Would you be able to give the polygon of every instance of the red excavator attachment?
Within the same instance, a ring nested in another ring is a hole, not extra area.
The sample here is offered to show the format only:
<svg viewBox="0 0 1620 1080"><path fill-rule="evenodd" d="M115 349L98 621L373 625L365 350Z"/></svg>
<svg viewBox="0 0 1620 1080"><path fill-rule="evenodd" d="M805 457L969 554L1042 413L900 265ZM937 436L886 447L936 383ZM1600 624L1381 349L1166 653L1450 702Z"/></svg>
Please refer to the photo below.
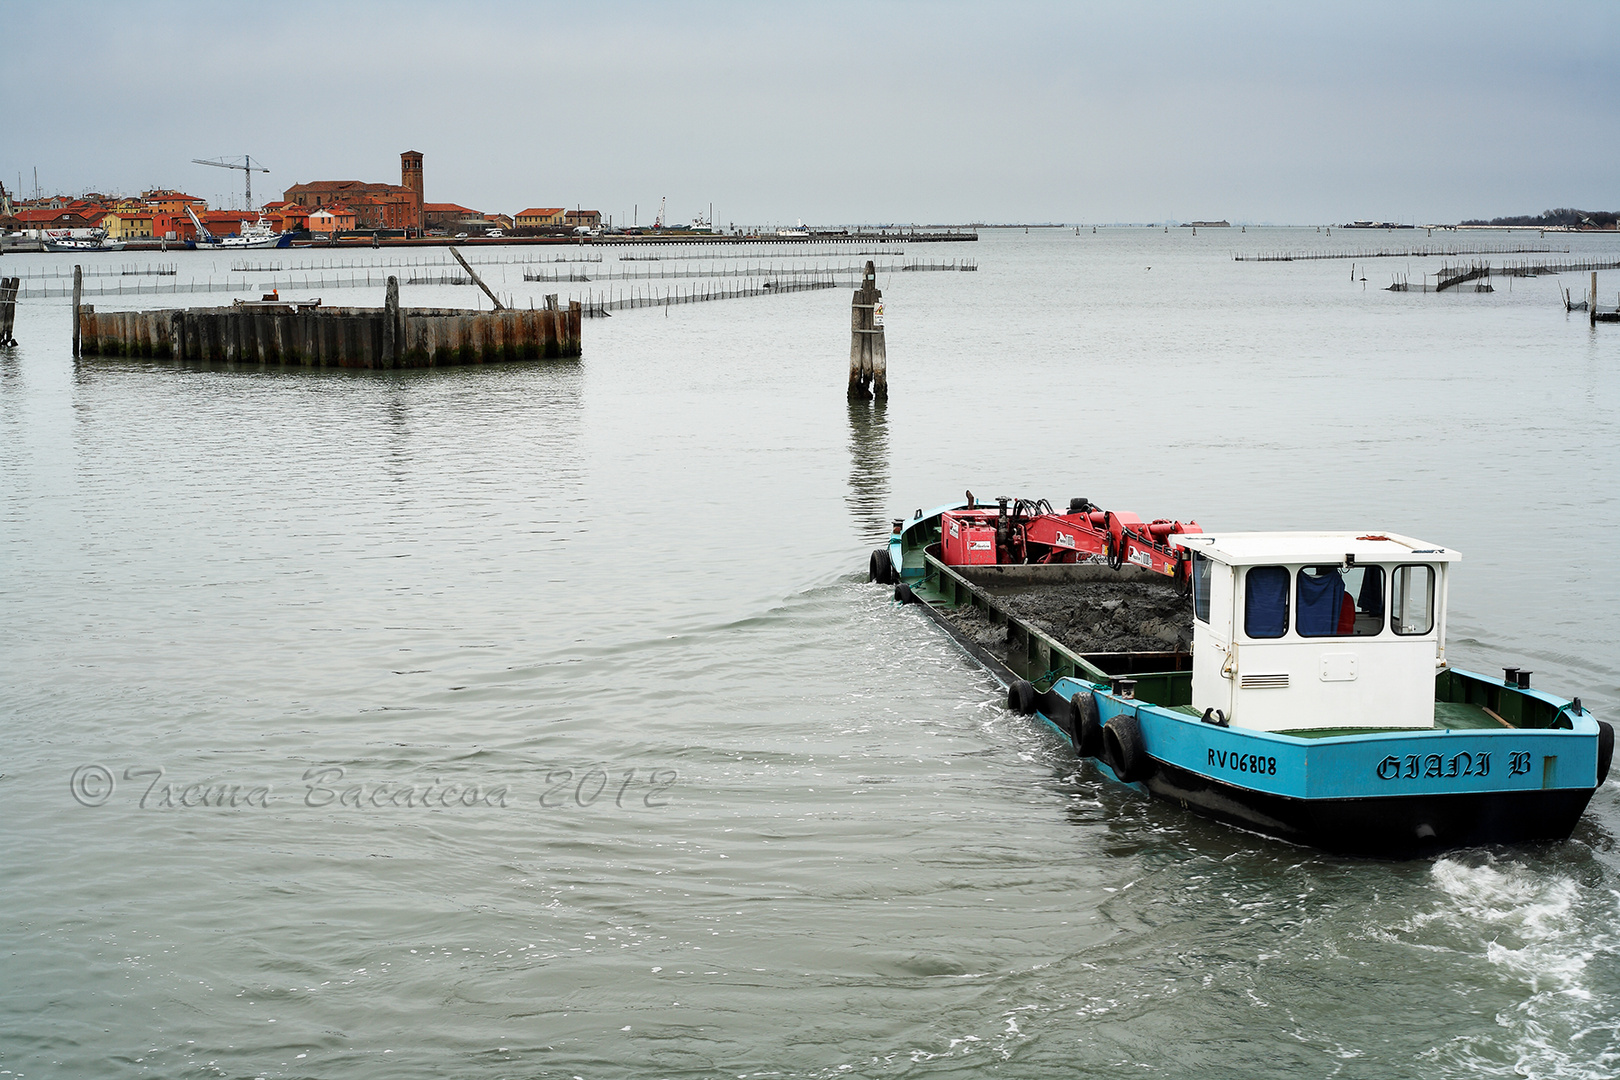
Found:
<svg viewBox="0 0 1620 1080"><path fill-rule="evenodd" d="M1144 523L1135 513L1098 510L1085 499L1071 500L1068 513L1058 514L1046 500L998 498L994 507L976 504L969 493L968 505L941 514L942 559L948 565L1036 564L1097 562L1119 567L1128 563L1168 576L1181 577L1184 573L1185 550L1170 546L1168 540L1171 535L1202 532L1196 523L1160 519Z"/></svg>

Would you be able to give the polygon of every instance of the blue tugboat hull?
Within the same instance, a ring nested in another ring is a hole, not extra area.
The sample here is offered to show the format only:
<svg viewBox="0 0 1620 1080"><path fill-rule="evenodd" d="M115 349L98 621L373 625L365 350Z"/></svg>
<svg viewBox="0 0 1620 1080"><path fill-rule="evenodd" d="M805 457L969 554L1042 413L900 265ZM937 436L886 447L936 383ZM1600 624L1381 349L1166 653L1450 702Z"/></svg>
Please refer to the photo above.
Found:
<svg viewBox="0 0 1620 1080"><path fill-rule="evenodd" d="M1557 841L1568 837L1609 770L1615 733L1574 701L1529 688L1527 680L1496 679L1444 666L1435 675L1433 726L1366 726L1278 730L1226 726L1224 717L1192 710L1187 653L1080 653L1009 608L1004 589L1043 579L1082 590L1108 570L1019 566L965 567L947 565L939 558L939 517L946 507L897 521L888 546L874 554L873 577L883 571L894 584L896 600L922 607L969 654L1009 687L1009 707L1036 715L1059 732L1106 777L1230 825L1334 853L1389 858L1418 857L1460 847ZM964 624L955 613L974 609L986 618Z"/></svg>
<svg viewBox="0 0 1620 1080"><path fill-rule="evenodd" d="M1333 853L1388 858L1416 858L1462 847L1520 844L1567 839L1593 794L1592 789L1564 789L1400 796L1382 795L1354 798L1300 799L1271 795L1225 784L1166 765L1146 784L1153 795L1179 802L1213 819Z"/></svg>
<svg viewBox="0 0 1620 1080"><path fill-rule="evenodd" d="M1062 679L1037 698L1037 714L1079 749L1070 700L1075 694L1094 694L1101 724L1117 719L1136 728L1147 760L1136 763L1132 786L1222 822L1334 853L1389 858L1418 857L1461 847L1557 841L1568 838L1595 791L1607 763L1600 761L1600 727L1588 713L1565 715L1568 729L1452 731L1443 729L1309 738L1215 726L1188 715L1119 697L1103 685ZM1124 782L1106 754L1093 764L1109 779Z"/></svg>
<svg viewBox="0 0 1620 1080"><path fill-rule="evenodd" d="M1594 793L1599 769L1597 727L1588 716L1569 731L1480 733L1430 732L1308 740L1221 728L1171 716L1153 716L1161 711L1145 705L1136 711L1098 686L1080 690L1097 694L1102 721L1123 715L1143 725L1145 741L1173 760L1152 757L1147 776L1129 785L1227 824L1334 853L1389 858L1413 858L1462 847L1558 841L1569 836ZM1056 689L1040 695L1038 716L1075 744L1068 697ZM1093 762L1105 777L1122 783L1108 761ZM1174 758L1202 759L1204 768L1182 767ZM1553 787L1562 775L1572 786Z"/></svg>

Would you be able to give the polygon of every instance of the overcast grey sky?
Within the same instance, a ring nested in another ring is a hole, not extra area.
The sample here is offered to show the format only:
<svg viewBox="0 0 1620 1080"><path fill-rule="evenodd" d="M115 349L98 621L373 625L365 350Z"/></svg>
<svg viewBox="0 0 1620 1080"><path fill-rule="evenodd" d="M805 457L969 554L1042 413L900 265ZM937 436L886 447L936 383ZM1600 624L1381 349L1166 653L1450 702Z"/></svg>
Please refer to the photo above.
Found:
<svg viewBox="0 0 1620 1080"><path fill-rule="evenodd" d="M256 202L295 182L334 178L398 182L398 152L423 151L428 199L511 213L531 205L581 205L648 223L665 195L673 221L714 210L719 223L1130 221L1208 218L1302 224L1368 218L1437 223L1565 206L1620 208L1620 3L1059 3L416 3L42 3L0 0L0 178L53 192L178 187L214 201L241 193L240 174L190 164L191 158L251 154L273 170L254 178Z"/></svg>

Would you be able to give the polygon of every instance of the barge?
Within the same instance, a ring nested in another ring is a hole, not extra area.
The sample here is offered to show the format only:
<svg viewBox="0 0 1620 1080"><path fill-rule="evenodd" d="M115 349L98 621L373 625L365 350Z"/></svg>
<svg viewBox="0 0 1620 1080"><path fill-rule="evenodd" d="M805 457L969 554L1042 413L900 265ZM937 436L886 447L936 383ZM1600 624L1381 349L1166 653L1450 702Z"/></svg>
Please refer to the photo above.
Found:
<svg viewBox="0 0 1620 1080"><path fill-rule="evenodd" d="M1500 678L1454 668L1445 655L1447 585L1460 553L1394 532L1202 533L1196 525L1103 512L1078 499L1061 515L1044 503L1006 499L988 508L969 500L895 521L889 544L871 555L869 577L894 587L896 601L919 606L1007 687L1009 708L1051 725L1106 777L1228 824L1335 853L1400 859L1462 847L1566 840L1610 769L1615 733L1579 701L1531 687L1531 672L1507 667Z"/></svg>

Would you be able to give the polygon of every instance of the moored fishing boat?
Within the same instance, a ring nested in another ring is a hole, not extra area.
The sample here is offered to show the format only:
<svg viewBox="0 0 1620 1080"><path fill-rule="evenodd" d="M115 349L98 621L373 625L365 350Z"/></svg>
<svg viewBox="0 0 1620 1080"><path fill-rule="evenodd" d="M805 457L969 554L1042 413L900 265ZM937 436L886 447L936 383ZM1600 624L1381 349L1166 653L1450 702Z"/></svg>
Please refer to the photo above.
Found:
<svg viewBox="0 0 1620 1080"><path fill-rule="evenodd" d="M261 218L256 222L243 222L237 235L218 238L211 236L204 237L200 235L193 245L198 249L218 249L222 250L280 248L290 247L293 234L277 232L266 219Z"/></svg>
<svg viewBox="0 0 1620 1080"><path fill-rule="evenodd" d="M82 235L46 233L43 242L44 250L52 252L114 252L123 251L126 245L122 242L109 240L103 230L94 230Z"/></svg>
<svg viewBox="0 0 1620 1080"><path fill-rule="evenodd" d="M1459 553L1395 533L1201 533L1196 526L1103 513L1079 499L1062 515L1041 504L1007 500L989 511L970 500L897 521L888 547L872 554L870 576L893 584L901 602L917 602L1008 686L1009 707L1050 723L1107 776L1216 819L1284 839L1342 853L1403 857L1466 846L1565 839L1609 771L1615 735L1579 701L1531 688L1530 672L1508 667L1500 679L1453 668L1445 656L1447 582Z"/></svg>
<svg viewBox="0 0 1620 1080"><path fill-rule="evenodd" d="M200 250L218 250L284 248L291 247L292 232L277 232L267 218L261 216L255 221L240 221L238 234L218 237L211 233L188 205L186 211L196 230L196 238L188 243L190 247Z"/></svg>

